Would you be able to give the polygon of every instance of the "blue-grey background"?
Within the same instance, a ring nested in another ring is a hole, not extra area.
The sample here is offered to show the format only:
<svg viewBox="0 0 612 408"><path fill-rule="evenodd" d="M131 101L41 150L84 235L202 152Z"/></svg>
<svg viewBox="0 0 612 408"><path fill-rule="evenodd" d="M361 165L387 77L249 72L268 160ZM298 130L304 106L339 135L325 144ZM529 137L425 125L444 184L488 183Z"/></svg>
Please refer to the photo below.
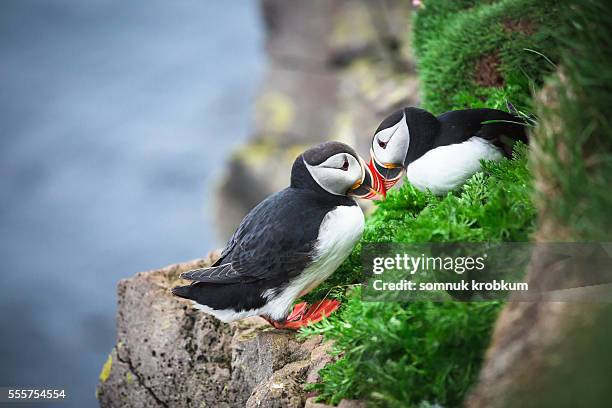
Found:
<svg viewBox="0 0 612 408"><path fill-rule="evenodd" d="M262 32L256 0L229 2L216 1L26 0L0 0L0 386L66 388L72 407L94 406L97 377L115 338L116 282L137 272L203 256L217 244L210 213L211 187L232 147L248 136L250 109L262 68Z"/></svg>

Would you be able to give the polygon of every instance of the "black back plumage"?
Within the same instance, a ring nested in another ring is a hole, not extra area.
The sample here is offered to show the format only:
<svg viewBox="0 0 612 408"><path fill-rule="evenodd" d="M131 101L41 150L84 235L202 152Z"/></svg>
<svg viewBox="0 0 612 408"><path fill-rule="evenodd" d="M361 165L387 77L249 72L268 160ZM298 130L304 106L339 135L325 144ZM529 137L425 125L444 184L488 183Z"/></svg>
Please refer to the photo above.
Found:
<svg viewBox="0 0 612 408"><path fill-rule="evenodd" d="M356 205L355 201L347 197L330 194L313 181L300 156L295 162L292 171L291 186L267 198L259 204L243 219L238 228L229 240L218 261L210 267L192 271L182 274L183 278L194 281L191 285L177 287L172 290L177 296L193 300L214 309L250 310L262 307L266 300L262 295L268 288L278 294L312 262L319 232L319 227L327 213L340 205ZM316 161L317 157L311 158Z"/></svg>
<svg viewBox="0 0 612 408"><path fill-rule="evenodd" d="M515 142L520 141L527 144L528 140L524 121L520 118L510 113L504 111L493 109L482 108L480 109L470 109L446 112L438 117L441 127L437 143L439 146L463 142L473 136L479 137L488 141L500 149L506 157L510 157L512 153L512 149Z"/></svg>

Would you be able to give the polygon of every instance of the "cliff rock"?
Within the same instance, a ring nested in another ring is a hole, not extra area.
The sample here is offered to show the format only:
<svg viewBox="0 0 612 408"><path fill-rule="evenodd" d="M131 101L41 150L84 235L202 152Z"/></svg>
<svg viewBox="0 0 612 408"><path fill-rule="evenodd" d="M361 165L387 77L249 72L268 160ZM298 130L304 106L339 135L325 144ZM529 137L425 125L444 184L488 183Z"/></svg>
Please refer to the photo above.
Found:
<svg viewBox="0 0 612 408"><path fill-rule="evenodd" d="M307 395L303 388L304 383L317 381L317 371L332 359L327 352L331 344L322 342L321 337L312 337L305 341L296 340L295 333L273 329L263 319L256 317L229 324L225 324L191 306L191 302L171 296L170 288L181 282L178 276L181 272L211 264L217 255L212 253L208 258L170 266L159 270L140 273L131 278L120 281L118 287L117 341L101 373L97 396L101 407L304 407Z"/></svg>
<svg viewBox="0 0 612 408"><path fill-rule="evenodd" d="M610 378L612 357L609 345L612 322L612 312L609 268L598 265L590 250L580 250L573 254L572 262L558 262L558 254L549 246L543 245L535 248L525 277L530 287L536 287L544 293L554 293L556 288L573 288L561 291L562 295L553 301L545 297L527 302L512 296L497 321L486 357L477 382L466 401L466 406L472 408L603 406L611 406ZM566 122L573 119L563 116L560 106L564 96L574 99L578 95L561 69L557 74L557 80L550 83L540 92L537 105L540 120L533 139L531 156L538 193L536 197L539 223L535 238L538 243L563 242L594 242L593 236L580 234L576 224L570 222L567 216L561 216L554 210L556 203L563 202L569 194L565 171L552 171L554 162L560 161L565 168L575 168L568 162L570 149L562 136L567 135ZM593 159L594 150L582 147L576 156L590 164L585 170L595 180L602 172L604 161ZM600 198L583 195L591 206ZM589 108L596 112L600 106L588 103ZM545 149L548 142L554 142L555 149ZM608 134L595 136L608 139ZM607 256L612 253L606 248Z"/></svg>

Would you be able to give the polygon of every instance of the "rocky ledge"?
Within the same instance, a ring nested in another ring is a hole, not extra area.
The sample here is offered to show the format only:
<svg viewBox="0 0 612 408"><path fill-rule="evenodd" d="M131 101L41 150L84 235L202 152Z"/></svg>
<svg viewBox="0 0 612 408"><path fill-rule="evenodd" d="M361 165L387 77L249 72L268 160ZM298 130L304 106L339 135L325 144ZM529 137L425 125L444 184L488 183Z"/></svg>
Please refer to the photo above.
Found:
<svg viewBox="0 0 612 408"><path fill-rule="evenodd" d="M212 253L208 258L174 265L158 270L140 273L131 278L119 281L118 288L117 342L101 372L97 395L101 407L303 407L320 408L326 406L318 403L303 389L306 383L317 381L319 369L332 359L328 352L331 344L323 342L321 336L299 341L293 332L279 331L272 328L262 319L256 317L230 324L225 324L193 308L190 302L171 296L170 288L182 282L178 277L181 272L211 264L218 254ZM357 402L344 401L342 406L360 406Z"/></svg>

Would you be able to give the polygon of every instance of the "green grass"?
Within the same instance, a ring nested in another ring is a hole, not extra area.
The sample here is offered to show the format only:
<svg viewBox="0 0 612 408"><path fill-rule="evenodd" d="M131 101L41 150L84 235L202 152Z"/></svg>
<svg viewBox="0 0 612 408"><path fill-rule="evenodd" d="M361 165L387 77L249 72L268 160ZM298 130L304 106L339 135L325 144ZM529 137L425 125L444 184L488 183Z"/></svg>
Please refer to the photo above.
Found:
<svg viewBox="0 0 612 408"><path fill-rule="evenodd" d="M531 198L532 178L527 166L527 146L518 144L512 160L503 160L499 162L484 162L483 171L473 176L460 191L440 197L416 189L406 182L401 189L394 189L389 192L386 200L377 203L377 210L367 219L363 237L350 256L331 277L306 297L306 301L313 301L330 294L343 300L346 285L362 282L361 250L363 243L479 242L486 241L495 242L508 241L512 242L527 241L535 226L535 209Z"/></svg>
<svg viewBox="0 0 612 408"><path fill-rule="evenodd" d="M345 356L336 363L325 368L321 373L323 382L313 386L333 403L338 403L342 396L366 398L376 405L404 407L426 401L436 401L445 406L457 406L461 401L464 393L478 371L482 358L481 351L487 345L491 323L497 316L500 304L489 302L470 303L448 302L443 303L419 302L407 306L397 303L361 302L358 288L342 312L314 328L307 328L305 332L322 333L335 340L335 353L345 352Z"/></svg>
<svg viewBox="0 0 612 408"><path fill-rule="evenodd" d="M425 7L417 13L415 20L414 45L420 76L422 80L423 106L436 114L449 110L471 107L487 107L504 109L506 100L521 108L529 103L532 85L541 85L543 78L555 68L546 60L558 60L559 53L558 40L551 34L560 30L560 8L557 1L544 0L459 1L432 0L425 2ZM491 67L487 60L496 60L498 65L489 71L499 74L499 84L484 85L478 80L480 64Z"/></svg>
<svg viewBox="0 0 612 408"><path fill-rule="evenodd" d="M342 398L363 398L378 406L415 406L424 401L450 406L458 405L474 380L479 368L492 325L501 306L501 302L446 303L416 302L410 304L362 302L359 287L347 294L340 285L359 282L361 278L360 252L362 243L449 241L473 242L480 241L526 241L533 230L535 211L531 200L532 180L526 165L526 146L517 147L513 160L485 163L483 172L474 176L461 191L442 197L420 192L407 183L399 190L390 192L386 201L379 203L377 211L368 219L362 242L330 280L309 295L309 299L317 299L331 292L347 302L340 312L323 322L302 330L302 335L322 334L335 341L334 352L344 356L321 371L321 382L313 386L324 400L337 404Z"/></svg>
<svg viewBox="0 0 612 408"><path fill-rule="evenodd" d="M496 163L484 163L482 172L474 175L461 190L439 197L418 191L407 183L400 189L393 189L367 220L363 237L350 256L334 275L305 299L311 301L327 295L343 300L344 304L338 313L318 324L302 329L301 336L320 334L335 341L334 352L338 358L322 370L320 382L309 386L318 392L321 400L336 404L343 398L365 399L373 406L396 407L423 407L436 403L446 407L458 406L475 380L498 312L502 306L501 302L389 303L363 302L357 283L362 282L361 249L365 243L474 242L527 241L535 229L536 212L533 200L533 183L527 160L527 147L519 144L513 158ZM457 1L428 0L417 13L413 38L424 97L424 107L435 113L468 107L488 107L505 109L508 101L526 113L532 112L532 92L541 85L561 56L562 19L555 2L514 0L488 1ZM482 86L475 82L477 61L490 54L497 54L502 82L495 86Z"/></svg>

